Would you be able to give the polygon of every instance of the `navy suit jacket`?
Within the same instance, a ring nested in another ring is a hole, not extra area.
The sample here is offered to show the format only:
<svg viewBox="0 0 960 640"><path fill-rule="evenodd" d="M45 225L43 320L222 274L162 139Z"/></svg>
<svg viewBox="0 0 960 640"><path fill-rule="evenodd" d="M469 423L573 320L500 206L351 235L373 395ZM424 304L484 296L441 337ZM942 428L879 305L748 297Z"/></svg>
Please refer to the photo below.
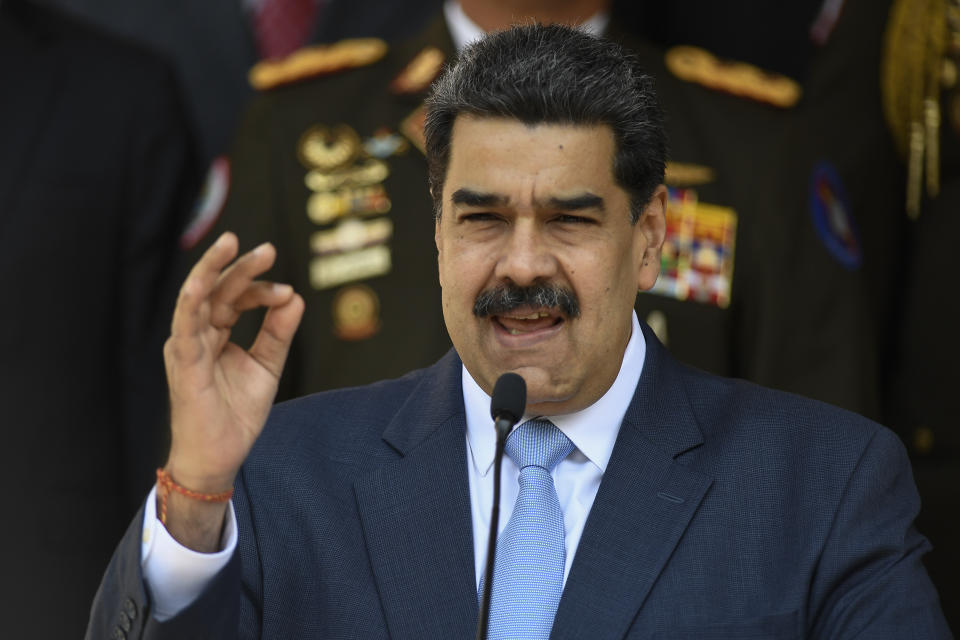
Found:
<svg viewBox="0 0 960 640"><path fill-rule="evenodd" d="M911 525L919 507L907 457L896 436L876 423L826 405L694 370L676 362L644 326L648 348L644 368L573 561L554 626L552 638L950 638L935 591L920 561L929 544ZM234 501L239 525L239 551L195 604L162 625L150 619L150 602L139 569L141 511L115 554L94 605L88 637L108 637L125 609L136 611L128 637L169 638L472 638L478 613L459 357L452 351L432 367L370 386L322 393L278 405L238 477Z"/></svg>

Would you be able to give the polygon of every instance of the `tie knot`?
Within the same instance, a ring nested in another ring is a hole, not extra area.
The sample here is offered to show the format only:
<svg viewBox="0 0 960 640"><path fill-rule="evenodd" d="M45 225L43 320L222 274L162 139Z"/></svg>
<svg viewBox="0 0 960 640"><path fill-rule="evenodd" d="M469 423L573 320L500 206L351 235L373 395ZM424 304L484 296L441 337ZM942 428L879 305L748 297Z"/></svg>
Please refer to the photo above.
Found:
<svg viewBox="0 0 960 640"><path fill-rule="evenodd" d="M507 439L505 446L505 452L517 465L521 469L530 466L542 467L549 472L575 448L574 444L549 420L539 419L529 421L516 428Z"/></svg>

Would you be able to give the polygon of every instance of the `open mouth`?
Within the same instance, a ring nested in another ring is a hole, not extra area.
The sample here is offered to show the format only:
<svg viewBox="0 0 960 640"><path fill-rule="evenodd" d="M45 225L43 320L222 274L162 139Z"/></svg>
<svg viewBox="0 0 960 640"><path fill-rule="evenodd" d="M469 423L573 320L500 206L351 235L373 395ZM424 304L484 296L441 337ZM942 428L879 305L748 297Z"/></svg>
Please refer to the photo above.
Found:
<svg viewBox="0 0 960 640"><path fill-rule="evenodd" d="M527 308L514 310L506 313L492 316L492 320L510 335L516 336L537 333L557 326L563 323L564 319L559 311L546 309L536 310Z"/></svg>

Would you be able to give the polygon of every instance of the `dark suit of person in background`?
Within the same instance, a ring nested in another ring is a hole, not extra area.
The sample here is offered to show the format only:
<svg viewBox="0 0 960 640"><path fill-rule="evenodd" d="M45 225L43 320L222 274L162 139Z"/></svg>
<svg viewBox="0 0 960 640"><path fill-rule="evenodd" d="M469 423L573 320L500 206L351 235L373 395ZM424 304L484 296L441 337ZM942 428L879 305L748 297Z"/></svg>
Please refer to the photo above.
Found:
<svg viewBox="0 0 960 640"><path fill-rule="evenodd" d="M102 565L151 476L166 441L167 406L163 384L162 343L176 289L169 287L178 235L194 197L196 168L192 136L170 67L152 55L22 0L3 0L0 6L0 284L5 300L0 318L0 425L5 443L0 449L0 483L4 488L4 513L0 536L0 562L3 586L0 602L0 626L5 637L74 638L81 634Z"/></svg>
<svg viewBox="0 0 960 640"><path fill-rule="evenodd" d="M197 135L203 167L209 165L212 159L227 151L245 105L252 96L246 73L259 57L253 23L253 3L246 0L205 0L198 2L172 2L164 0L46 0L109 31L138 42L163 54L174 63ZM408 36L418 30L439 4L439 0L405 0L401 2L377 0L322 0L317 8L315 24L305 30L309 42L330 42L349 37L374 36L389 39Z"/></svg>

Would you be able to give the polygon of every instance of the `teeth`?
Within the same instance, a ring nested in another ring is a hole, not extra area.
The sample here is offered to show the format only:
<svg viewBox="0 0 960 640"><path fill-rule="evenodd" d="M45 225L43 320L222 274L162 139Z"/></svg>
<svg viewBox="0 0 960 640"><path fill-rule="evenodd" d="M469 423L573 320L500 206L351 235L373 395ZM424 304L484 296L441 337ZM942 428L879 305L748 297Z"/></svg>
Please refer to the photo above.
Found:
<svg viewBox="0 0 960 640"><path fill-rule="evenodd" d="M512 335L520 335L522 332L518 330L514 329L510 329L509 332Z"/></svg>
<svg viewBox="0 0 960 640"><path fill-rule="evenodd" d="M512 319L523 320L536 320L540 318L545 318L550 316L549 312L542 311L540 312L535 312L525 316L505 316Z"/></svg>

